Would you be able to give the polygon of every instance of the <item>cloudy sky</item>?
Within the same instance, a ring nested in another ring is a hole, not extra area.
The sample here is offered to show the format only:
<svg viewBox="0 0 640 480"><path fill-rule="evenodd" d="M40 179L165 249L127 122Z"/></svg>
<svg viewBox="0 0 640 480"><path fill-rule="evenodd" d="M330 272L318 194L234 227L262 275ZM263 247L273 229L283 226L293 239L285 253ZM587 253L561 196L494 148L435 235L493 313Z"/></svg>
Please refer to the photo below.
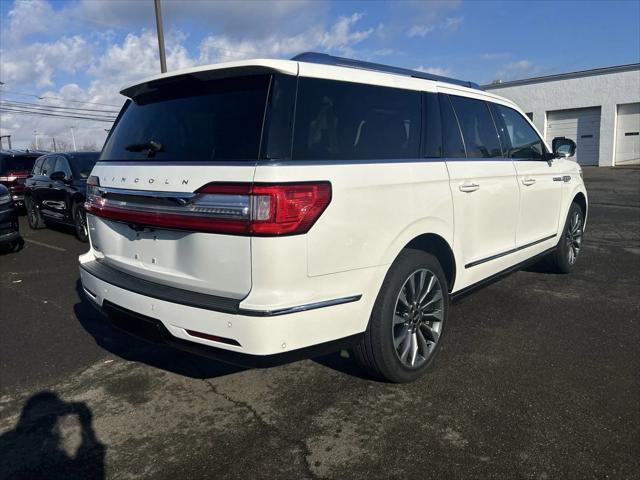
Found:
<svg viewBox="0 0 640 480"><path fill-rule="evenodd" d="M640 3L636 0L591 2L441 1L371 2L306 0L273 2L251 1L162 0L169 70L229 60L256 57L288 58L303 51L313 50L423 70L485 83L499 78L505 80L614 65L640 62ZM92 143L101 146L110 123L86 120L98 116L108 120L124 101L118 90L132 80L159 72L153 0L0 1L0 63L1 133L12 135L13 147L25 148L34 142L34 131L38 131L40 147L50 148L52 136L60 143L70 143L72 126L79 146ZM71 118L44 116L52 105ZM9 111L31 111L29 115Z"/></svg>

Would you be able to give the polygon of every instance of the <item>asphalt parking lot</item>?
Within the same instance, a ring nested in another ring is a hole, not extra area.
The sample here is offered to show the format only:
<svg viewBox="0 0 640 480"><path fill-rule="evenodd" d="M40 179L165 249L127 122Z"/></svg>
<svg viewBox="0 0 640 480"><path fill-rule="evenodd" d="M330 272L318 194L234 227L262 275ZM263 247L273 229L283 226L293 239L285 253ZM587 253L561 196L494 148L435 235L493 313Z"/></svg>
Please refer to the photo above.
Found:
<svg viewBox="0 0 640 480"><path fill-rule="evenodd" d="M582 255L575 272L568 276L549 274L539 267L520 272L477 293L453 307L443 350L427 378L408 386L378 383L363 376L346 356L338 354L267 369L244 370L134 340L113 330L79 293L77 256L88 248L65 229L29 231L23 217L24 250L0 257L0 477L5 478L249 478L515 478L538 479L571 478L640 478L640 169L602 169L585 169L591 204Z"/></svg>

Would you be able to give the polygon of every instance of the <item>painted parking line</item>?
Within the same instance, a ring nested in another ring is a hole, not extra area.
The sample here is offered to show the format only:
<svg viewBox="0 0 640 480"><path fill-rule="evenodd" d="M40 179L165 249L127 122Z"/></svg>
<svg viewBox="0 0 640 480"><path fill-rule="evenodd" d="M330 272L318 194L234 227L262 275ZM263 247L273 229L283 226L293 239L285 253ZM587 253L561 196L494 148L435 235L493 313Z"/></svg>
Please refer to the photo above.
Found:
<svg viewBox="0 0 640 480"><path fill-rule="evenodd" d="M23 238L26 242L41 246L52 249L57 251L66 252L67 250L63 248L37 241L29 239L30 238Z"/></svg>

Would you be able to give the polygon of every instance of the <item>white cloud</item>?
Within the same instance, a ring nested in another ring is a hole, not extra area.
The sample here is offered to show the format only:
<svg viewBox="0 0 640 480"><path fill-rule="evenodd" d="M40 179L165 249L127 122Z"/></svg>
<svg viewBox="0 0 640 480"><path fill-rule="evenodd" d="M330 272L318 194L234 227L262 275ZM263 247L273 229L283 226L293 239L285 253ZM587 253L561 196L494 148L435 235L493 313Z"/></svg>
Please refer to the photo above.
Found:
<svg viewBox="0 0 640 480"><path fill-rule="evenodd" d="M485 60L494 60L506 58L510 56L510 54L506 52L493 52L489 53L484 53L480 55L480 59Z"/></svg>
<svg viewBox="0 0 640 480"><path fill-rule="evenodd" d="M87 32L83 23L83 34L53 38L48 43L40 26L27 26L29 8L17 2L9 15L8 26L3 25L3 38L0 62L0 80L6 82L5 90L35 92L43 96L59 97L64 100L41 100L40 104L103 108L90 104L68 103L69 100L121 105L125 99L118 93L120 88L138 79L157 73L159 68L157 41L154 26L135 30L119 40L113 30L95 29ZM264 15L266 24L284 24L269 31L245 29L233 32L227 27L205 37L191 52L187 47L188 37L175 28L166 28L167 65L169 70L181 69L200 64L251 57L287 57L306 50L318 50L346 55L352 54L354 48L373 34L374 28L356 28L364 15L360 13L339 17L327 26L320 16L297 23L281 19L290 14L295 18L302 2L280 2L266 7L267 2L243 3L237 7L239 12L247 12L248 5L254 5L253 20L248 20L232 9L232 2L216 7L239 25L259 21L256 16ZM70 127L75 126L77 144L93 143L100 147L110 124L78 120L40 117L3 113L0 117L0 130L4 134L11 133L14 146L25 147L32 142L35 129L42 134L41 142L50 142L51 136L70 143ZM146 15L148 8L139 6L139 2L83 2L55 11L47 2L35 1L30 3L34 9L34 19L46 23L47 15L60 27L56 31L78 31L79 19L91 15L90 24L117 28L128 21L123 5L131 6L130 17ZM29 42L30 33L39 34L37 43ZM162 2L167 5L166 13L172 6L172 2ZM310 7L310 12L319 11L317 7ZM66 80L70 73L73 81ZM39 102L34 98L25 101Z"/></svg>
<svg viewBox="0 0 640 480"><path fill-rule="evenodd" d="M445 76L449 76L451 72L452 71L448 68L440 67L429 67L419 66L414 69L418 71L419 71L436 75Z"/></svg>
<svg viewBox="0 0 640 480"><path fill-rule="evenodd" d="M445 19L441 26L442 29L446 31L457 31L461 25L463 21L463 17L450 17Z"/></svg>
<svg viewBox="0 0 640 480"><path fill-rule="evenodd" d="M434 26L422 25L413 25L409 30L407 34L410 37L424 37L429 33L436 29L435 28Z"/></svg>
<svg viewBox="0 0 640 480"><path fill-rule="evenodd" d="M208 36L200 43L200 52L199 63L203 64L229 60L256 57L285 57L308 50L318 49L329 52L335 52L345 55L351 54L353 47L370 36L375 31L371 28L364 30L354 30L354 25L362 18L362 14L356 13L347 17L339 17L329 29L315 28L296 35L286 36L275 34L263 39L253 39L249 38L237 40L227 36L217 35Z"/></svg>
<svg viewBox="0 0 640 480"><path fill-rule="evenodd" d="M496 73L496 78L502 80L510 80L519 79L541 75L546 72L544 68L535 64L529 60L524 59L504 64Z"/></svg>
<svg viewBox="0 0 640 480"><path fill-rule="evenodd" d="M2 57L0 73L3 82L11 84L18 84L22 82L33 82L40 87L53 85L53 77L56 70L73 73L88 64L92 56L92 48L85 39L79 36L65 37L52 43L34 43L21 48L2 51Z"/></svg>

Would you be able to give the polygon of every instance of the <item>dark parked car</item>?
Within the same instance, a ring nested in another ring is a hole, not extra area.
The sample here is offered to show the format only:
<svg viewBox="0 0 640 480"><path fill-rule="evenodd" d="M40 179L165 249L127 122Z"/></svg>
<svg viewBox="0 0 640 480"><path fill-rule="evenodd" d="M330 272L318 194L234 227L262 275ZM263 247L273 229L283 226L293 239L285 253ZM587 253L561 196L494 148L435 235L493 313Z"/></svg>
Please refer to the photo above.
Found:
<svg viewBox="0 0 640 480"><path fill-rule="evenodd" d="M0 150L0 183L8 188L11 197L17 206L23 206L24 190L25 181L32 170L36 159L47 152L23 150Z"/></svg>
<svg viewBox="0 0 640 480"><path fill-rule="evenodd" d="M22 243L19 233L19 227L17 211L17 207L11 197L11 194L8 188L0 184L0 248L4 249L8 248L16 252L21 247Z"/></svg>
<svg viewBox="0 0 640 480"><path fill-rule="evenodd" d="M78 239L84 242L88 241L86 218L84 207L86 188L86 180L99 156L99 152L71 152L69 153L50 153L39 158L35 164L31 175L27 180L25 186L25 204L27 212L29 226L33 229L44 228L46 220L74 226Z"/></svg>

